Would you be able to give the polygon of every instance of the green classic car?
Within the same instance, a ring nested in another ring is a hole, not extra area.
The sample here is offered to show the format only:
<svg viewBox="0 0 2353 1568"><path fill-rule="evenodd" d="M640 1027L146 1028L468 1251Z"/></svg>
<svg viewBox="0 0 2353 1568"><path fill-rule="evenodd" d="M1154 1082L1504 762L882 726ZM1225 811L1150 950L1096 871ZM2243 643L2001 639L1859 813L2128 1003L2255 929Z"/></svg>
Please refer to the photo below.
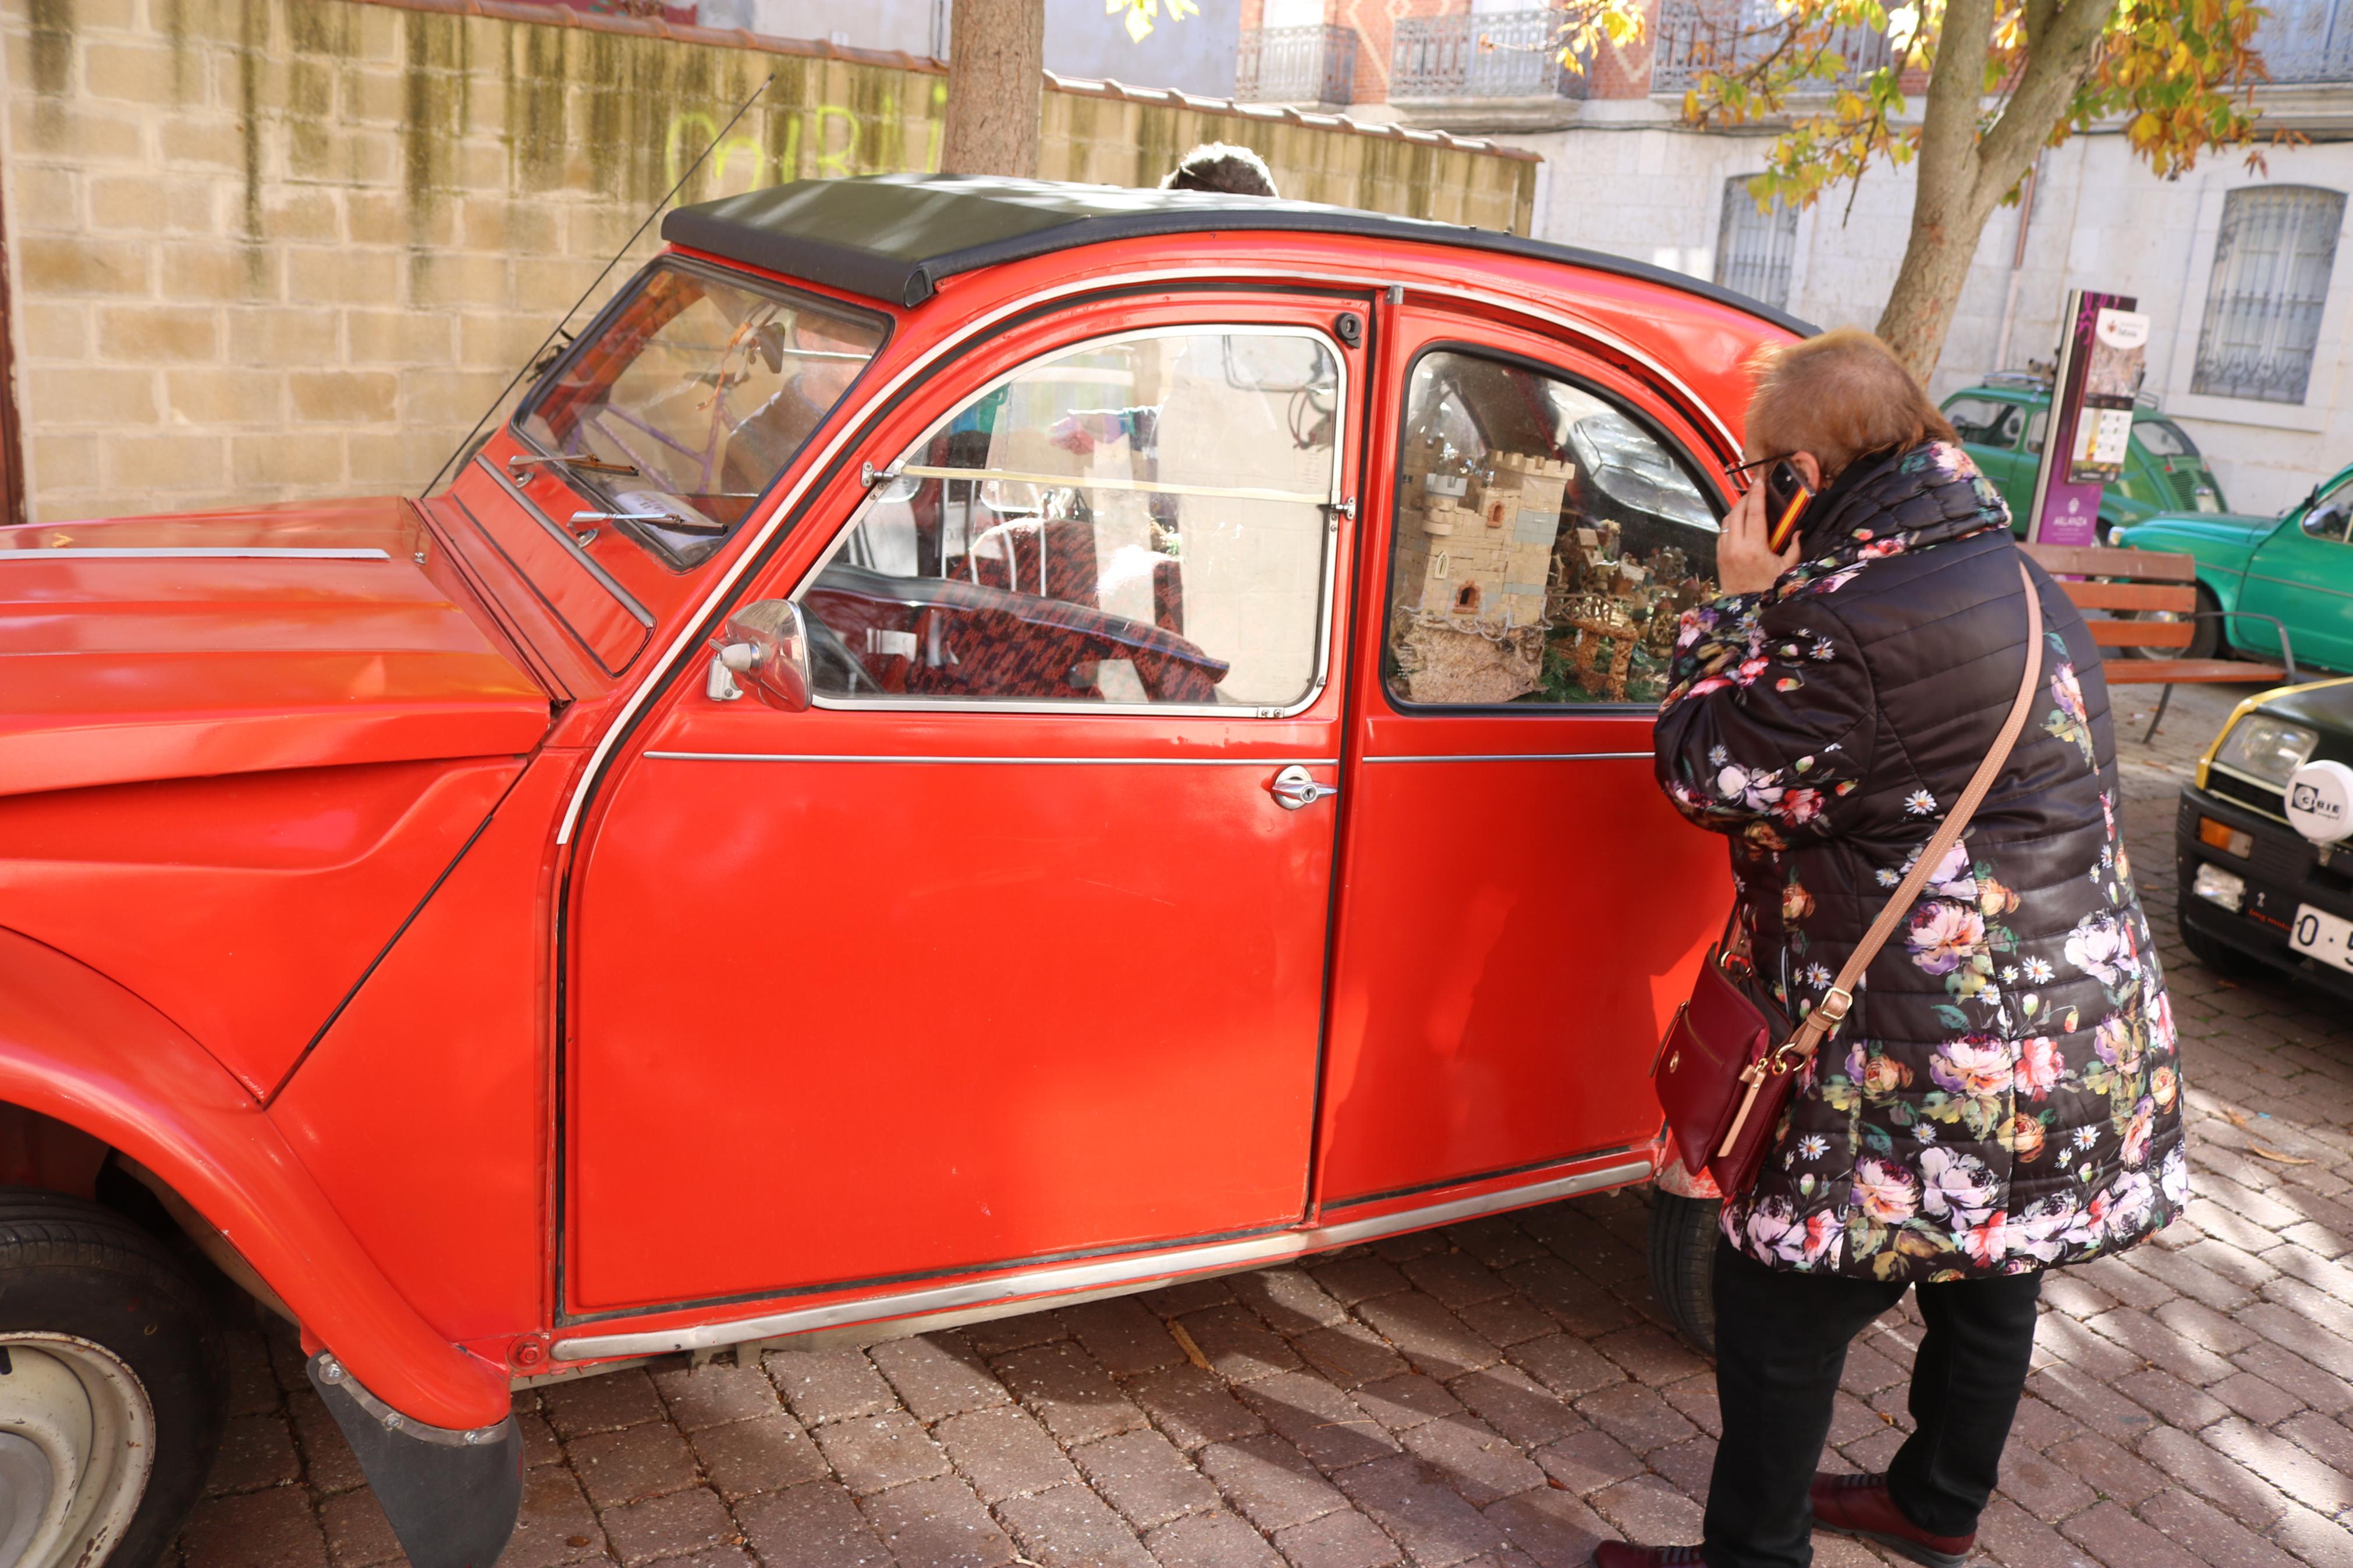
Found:
<svg viewBox="0 0 2353 1568"><path fill-rule="evenodd" d="M2031 501L2050 402L2049 382L2025 374L1998 373L1947 399L1942 407L1971 457L2009 503L2015 531L2022 535ZM2222 512L2226 506L2220 485L2189 436L2150 402L2135 411L2133 437L2122 476L2105 488L2098 521L2102 538L2113 530L2168 511Z"/></svg>
<svg viewBox="0 0 2353 1568"><path fill-rule="evenodd" d="M2353 468L2325 481L2281 517L2208 512L2158 515L2114 533L2112 542L2139 550L2189 553L2198 559L2199 610L2240 613L2200 616L2193 641L2179 656L2210 658L2230 649L2272 660L2280 658L2280 637L2271 617L2285 626L2296 665L2353 672L2353 543L2348 543L2348 520L2353 520Z"/></svg>

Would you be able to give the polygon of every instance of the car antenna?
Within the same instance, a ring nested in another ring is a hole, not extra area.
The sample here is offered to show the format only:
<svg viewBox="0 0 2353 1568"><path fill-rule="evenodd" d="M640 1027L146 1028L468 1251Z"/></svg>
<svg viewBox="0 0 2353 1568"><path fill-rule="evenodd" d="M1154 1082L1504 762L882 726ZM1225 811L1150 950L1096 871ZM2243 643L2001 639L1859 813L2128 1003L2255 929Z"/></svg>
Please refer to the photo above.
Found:
<svg viewBox="0 0 2353 1568"><path fill-rule="evenodd" d="M757 86L712 137L691 165L653 206L629 237L520 367L426 485L423 493L431 493L461 456L472 450L486 424L503 405L524 375L545 367L550 348L560 336L569 345L570 336L564 329L582 306L599 290L615 267L718 149L729 132L776 79L773 72Z"/></svg>

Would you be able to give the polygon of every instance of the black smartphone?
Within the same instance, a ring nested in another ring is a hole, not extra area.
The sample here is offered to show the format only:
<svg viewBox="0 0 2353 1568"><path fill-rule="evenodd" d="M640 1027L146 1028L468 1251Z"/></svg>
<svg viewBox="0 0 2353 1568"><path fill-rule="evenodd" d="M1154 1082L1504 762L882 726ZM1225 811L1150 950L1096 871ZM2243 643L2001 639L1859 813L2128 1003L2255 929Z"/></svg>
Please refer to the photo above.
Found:
<svg viewBox="0 0 2353 1568"><path fill-rule="evenodd" d="M1777 555L1783 552L1796 534L1799 520L1814 495L1799 472L1787 458L1775 461L1767 469L1764 478L1768 551Z"/></svg>

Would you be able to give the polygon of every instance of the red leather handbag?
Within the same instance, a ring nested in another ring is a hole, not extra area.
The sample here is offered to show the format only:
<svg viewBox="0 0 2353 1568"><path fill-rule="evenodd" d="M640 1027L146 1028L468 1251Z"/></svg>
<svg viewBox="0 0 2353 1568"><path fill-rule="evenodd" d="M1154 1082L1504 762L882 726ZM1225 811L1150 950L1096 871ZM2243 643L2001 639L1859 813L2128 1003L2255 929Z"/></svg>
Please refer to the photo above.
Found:
<svg viewBox="0 0 2353 1568"><path fill-rule="evenodd" d="M1694 1176L1704 1167L1728 1199L1753 1187L1802 1068L1846 1016L1863 973L1957 842L2006 762L2024 725L2040 680L2042 616L2036 585L2021 561L2028 615L2025 668L2017 696L1999 736L1963 794L1837 974L1834 984L1793 1030L1754 976L1746 945L1746 925L1737 908L1725 937L1710 950L1687 1002L1679 1006L1654 1059L1653 1082L1685 1167Z"/></svg>

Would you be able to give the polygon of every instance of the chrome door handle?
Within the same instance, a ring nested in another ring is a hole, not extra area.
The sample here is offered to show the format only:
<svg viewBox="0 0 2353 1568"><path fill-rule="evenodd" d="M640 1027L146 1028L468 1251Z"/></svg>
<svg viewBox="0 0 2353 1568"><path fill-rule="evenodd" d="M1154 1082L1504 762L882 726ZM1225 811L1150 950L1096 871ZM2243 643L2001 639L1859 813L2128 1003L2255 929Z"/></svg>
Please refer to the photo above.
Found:
<svg viewBox="0 0 2353 1568"><path fill-rule="evenodd" d="M1285 809L1293 811L1339 795L1338 785L1322 784L1314 780L1304 766L1293 764L1283 767L1267 785L1268 790Z"/></svg>

